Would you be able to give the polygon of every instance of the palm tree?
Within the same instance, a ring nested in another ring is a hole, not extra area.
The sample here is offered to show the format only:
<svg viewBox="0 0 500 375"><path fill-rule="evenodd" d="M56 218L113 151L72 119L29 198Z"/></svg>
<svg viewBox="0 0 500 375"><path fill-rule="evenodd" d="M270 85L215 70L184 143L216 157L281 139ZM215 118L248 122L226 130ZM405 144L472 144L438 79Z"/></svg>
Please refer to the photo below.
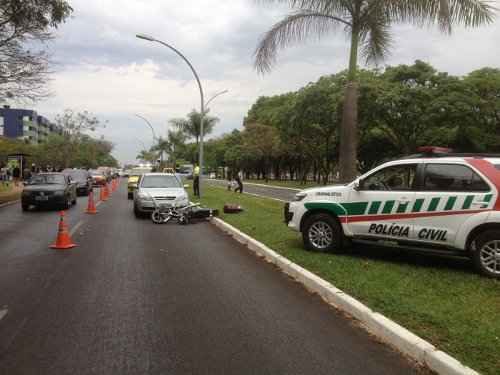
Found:
<svg viewBox="0 0 500 375"><path fill-rule="evenodd" d="M159 137L156 144L155 144L151 147L150 151L154 151L158 152L160 159L160 164L163 164L163 155L164 153L168 154L170 150L170 144L168 140L161 137Z"/></svg>
<svg viewBox="0 0 500 375"><path fill-rule="evenodd" d="M145 150L141 150L139 154L136 157L137 160L139 160L147 162L154 162L156 156L154 152Z"/></svg>
<svg viewBox="0 0 500 375"><path fill-rule="evenodd" d="M170 124L176 128L180 130L189 138L194 138L196 143L197 149L199 144L200 134L200 129L201 119L200 112L193 110L188 114L186 119L174 119L170 120ZM217 117L208 116L206 110L204 117L203 123L204 127L204 135L210 134L212 132L215 125L219 120Z"/></svg>
<svg viewBox="0 0 500 375"><path fill-rule="evenodd" d="M180 130L176 131L169 130L168 132L169 152L168 150L170 160L175 168L177 155L181 146L185 144L186 138L185 134Z"/></svg>
<svg viewBox="0 0 500 375"><path fill-rule="evenodd" d="M392 42L390 28L394 23L409 22L420 26L437 23L443 32L450 33L454 24L470 27L476 27L493 21L495 8L484 0L259 0L271 3L287 3L295 10L273 26L260 40L255 53L255 68L262 73L269 71L275 62L278 50L286 47L294 42L301 42L309 36L322 37L329 32L337 30L339 27L350 36L350 53L341 127L340 131L339 168L341 181L349 181L355 178L357 173L356 169L358 136L357 113L358 92L357 73L358 51L359 47L367 62L378 62L388 55Z"/></svg>

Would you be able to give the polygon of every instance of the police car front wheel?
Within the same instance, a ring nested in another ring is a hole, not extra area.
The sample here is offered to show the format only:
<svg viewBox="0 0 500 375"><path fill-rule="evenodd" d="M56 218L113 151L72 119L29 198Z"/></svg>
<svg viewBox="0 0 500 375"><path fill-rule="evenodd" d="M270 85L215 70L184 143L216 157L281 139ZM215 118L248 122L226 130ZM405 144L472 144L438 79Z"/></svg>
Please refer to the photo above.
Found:
<svg viewBox="0 0 500 375"><path fill-rule="evenodd" d="M479 234L475 241L475 249L473 258L476 269L482 274L494 278L500 278L500 230L490 230Z"/></svg>
<svg viewBox="0 0 500 375"><path fill-rule="evenodd" d="M308 250L331 252L340 252L342 248L342 229L338 221L328 214L322 213L315 214L306 219L302 233L305 246Z"/></svg>

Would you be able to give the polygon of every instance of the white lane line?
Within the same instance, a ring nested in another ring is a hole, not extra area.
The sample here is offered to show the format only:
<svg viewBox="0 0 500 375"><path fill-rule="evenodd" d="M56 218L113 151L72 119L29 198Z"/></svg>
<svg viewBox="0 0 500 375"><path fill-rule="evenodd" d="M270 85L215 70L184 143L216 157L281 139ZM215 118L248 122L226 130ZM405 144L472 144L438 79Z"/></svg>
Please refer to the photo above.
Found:
<svg viewBox="0 0 500 375"><path fill-rule="evenodd" d="M76 231L84 224L84 221L82 220L80 221L72 228L70 232L70 236L73 236Z"/></svg>
<svg viewBox="0 0 500 375"><path fill-rule="evenodd" d="M257 183L249 182L245 182L245 180L243 180L243 184L246 185L251 185L268 188L275 189L287 190L296 191L301 191L301 189L272 185L261 184ZM227 181L225 180L214 179L213 181L224 183L228 184L227 183ZM307 189L309 187L304 187L304 189ZM209 181L211 180L207 180L205 181Z"/></svg>
<svg viewBox="0 0 500 375"><path fill-rule="evenodd" d="M254 196L261 198L269 199L281 202L289 202L286 200L284 200L267 196L257 194L253 193L249 193L244 191L243 194ZM222 186L216 185L212 185L212 186L224 189L226 189ZM236 193L234 194L239 194L237 193Z"/></svg>
<svg viewBox="0 0 500 375"><path fill-rule="evenodd" d="M102 202L103 201L99 201L99 202L95 204L95 207L98 207Z"/></svg>
<svg viewBox="0 0 500 375"><path fill-rule="evenodd" d="M1 310L0 311L0 320L1 320L7 315L8 311L7 309L3 309Z"/></svg>

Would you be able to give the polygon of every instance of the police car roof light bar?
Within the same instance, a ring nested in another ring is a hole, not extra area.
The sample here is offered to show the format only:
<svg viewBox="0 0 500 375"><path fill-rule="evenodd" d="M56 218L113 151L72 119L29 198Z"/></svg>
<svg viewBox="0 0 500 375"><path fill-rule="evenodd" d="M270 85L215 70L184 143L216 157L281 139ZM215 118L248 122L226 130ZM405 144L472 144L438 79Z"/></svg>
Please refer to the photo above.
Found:
<svg viewBox="0 0 500 375"><path fill-rule="evenodd" d="M428 146L424 146L417 148L417 152L429 154L448 154L453 152L453 150L449 148L444 147Z"/></svg>

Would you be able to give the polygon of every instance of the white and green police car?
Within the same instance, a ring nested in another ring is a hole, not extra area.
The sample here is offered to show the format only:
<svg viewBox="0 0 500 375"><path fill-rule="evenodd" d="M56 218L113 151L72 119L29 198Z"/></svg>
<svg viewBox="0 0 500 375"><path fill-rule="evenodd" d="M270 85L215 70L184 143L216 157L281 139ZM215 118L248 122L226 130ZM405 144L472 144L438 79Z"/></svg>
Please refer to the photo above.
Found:
<svg viewBox="0 0 500 375"><path fill-rule="evenodd" d="M340 251L349 240L373 243L380 243L403 247L471 257L478 271L487 276L500 278L500 155L471 155L446 153L443 149L423 148L423 154L386 163L374 169L347 185L308 189L298 193L293 202L285 204L285 221L289 227L302 233L304 243L307 249L333 252Z"/></svg>

